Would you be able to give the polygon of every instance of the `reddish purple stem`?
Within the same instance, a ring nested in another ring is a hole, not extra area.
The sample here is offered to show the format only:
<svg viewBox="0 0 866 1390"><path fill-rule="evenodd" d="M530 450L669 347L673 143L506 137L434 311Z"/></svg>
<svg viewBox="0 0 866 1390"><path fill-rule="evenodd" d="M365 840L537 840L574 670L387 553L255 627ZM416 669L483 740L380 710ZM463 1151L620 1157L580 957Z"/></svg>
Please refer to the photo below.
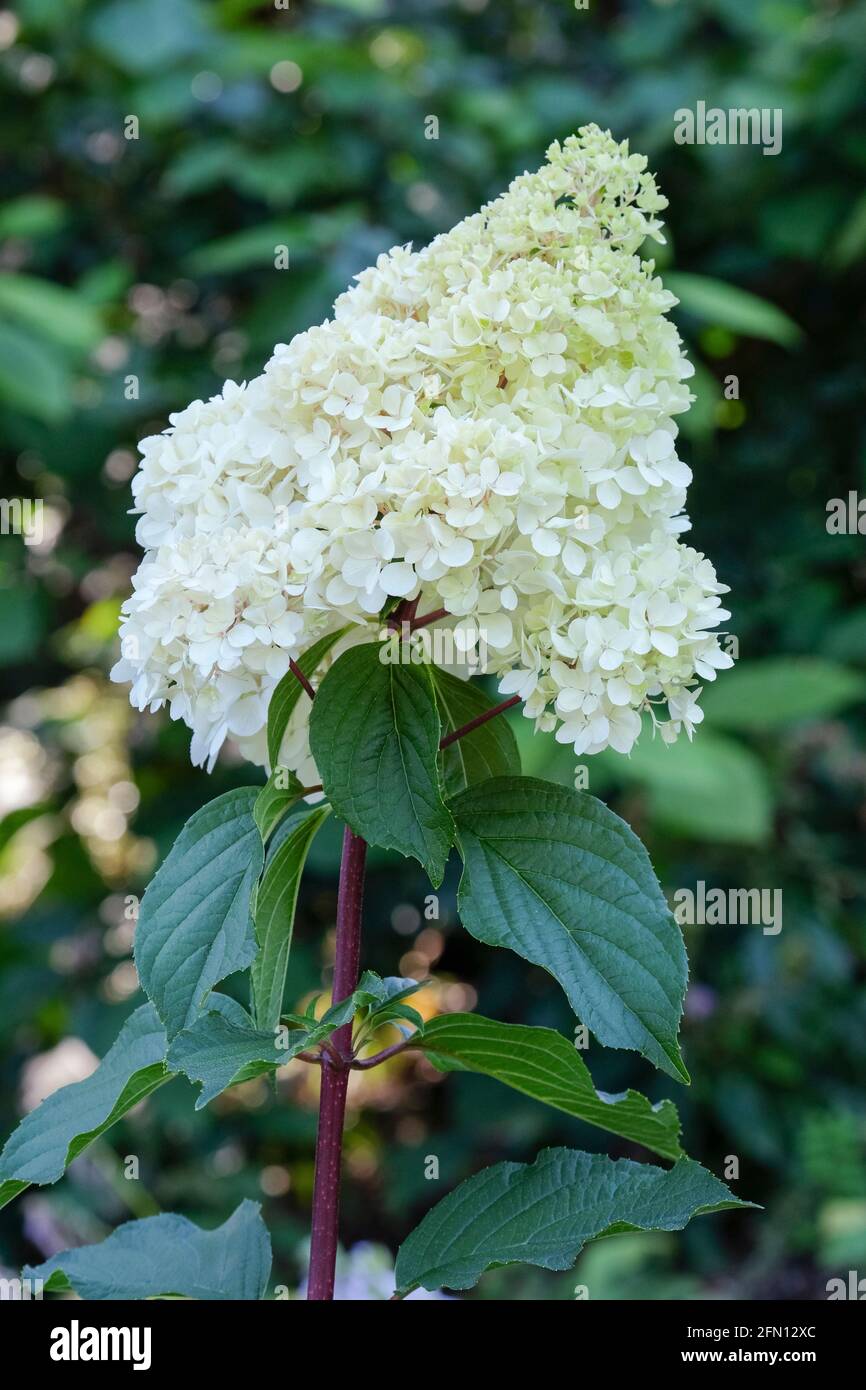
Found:
<svg viewBox="0 0 866 1390"><path fill-rule="evenodd" d="M388 1047L373 1056L366 1059L354 1059L351 1064L352 1069L365 1070L373 1068L388 1060L392 1057L401 1053L412 1045L415 1040L414 1036L403 1040Z"/></svg>
<svg viewBox="0 0 866 1390"><path fill-rule="evenodd" d="M311 1253L308 1283L308 1300L326 1301L333 1298L338 1235L343 1131L353 1028L350 1022L333 1033L331 1042L343 1061L339 1066L327 1052L322 1055L320 1101L313 1200ZM357 986L360 952L363 887L367 846L365 841L345 827L338 894L335 965L331 1000L336 1003L348 997Z"/></svg>
<svg viewBox="0 0 866 1390"><path fill-rule="evenodd" d="M496 706L489 709L459 728L444 736L440 741L439 746L440 750L449 746L485 723L497 715L512 707L520 701L520 695L515 695Z"/></svg>
<svg viewBox="0 0 866 1390"><path fill-rule="evenodd" d="M289 664L289 668L301 685L311 700L315 697L315 690L311 683L297 662L290 660Z"/></svg>

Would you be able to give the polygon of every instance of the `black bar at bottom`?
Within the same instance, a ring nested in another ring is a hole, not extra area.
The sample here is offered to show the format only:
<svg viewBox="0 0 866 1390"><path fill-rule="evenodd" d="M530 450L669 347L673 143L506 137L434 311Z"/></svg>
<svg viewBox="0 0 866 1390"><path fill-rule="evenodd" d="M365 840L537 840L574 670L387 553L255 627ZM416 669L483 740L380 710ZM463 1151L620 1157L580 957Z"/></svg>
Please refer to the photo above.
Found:
<svg viewBox="0 0 866 1390"><path fill-rule="evenodd" d="M292 1364L303 1346L308 1367L318 1345L328 1347L329 1366L336 1342L298 1341L299 1335L317 1337L325 1326L339 1328L347 1315L343 1309L313 1311L317 1305L282 1301L208 1303L187 1301L99 1302L47 1299L0 1302L0 1328L6 1347L26 1348L28 1369L34 1373L99 1376L100 1368L143 1374L164 1372L225 1373L237 1354L251 1369ZM531 1332L544 1337L549 1326L561 1353L569 1346L579 1368L585 1357L600 1358L609 1370L665 1371L671 1368L804 1366L819 1369L824 1377L854 1363L866 1329L861 1309L853 1302L610 1302L577 1300L554 1305L551 1324L530 1323ZM419 1325L400 1303L371 1324L369 1303L348 1314L357 1333L356 1318L366 1318L369 1336L388 1339L390 1361L394 1341L405 1329L407 1352L418 1348L418 1338L456 1333L460 1341L439 1343L443 1368L456 1369L461 1360L468 1371L479 1352L494 1365L510 1339L494 1336L496 1315L490 1303L473 1301L469 1326L479 1338L474 1353L466 1343L467 1323L450 1323L458 1298L452 1304L428 1303ZM366 1357L355 1335L345 1341L347 1364ZM511 1305L508 1314L510 1332L521 1311Z"/></svg>

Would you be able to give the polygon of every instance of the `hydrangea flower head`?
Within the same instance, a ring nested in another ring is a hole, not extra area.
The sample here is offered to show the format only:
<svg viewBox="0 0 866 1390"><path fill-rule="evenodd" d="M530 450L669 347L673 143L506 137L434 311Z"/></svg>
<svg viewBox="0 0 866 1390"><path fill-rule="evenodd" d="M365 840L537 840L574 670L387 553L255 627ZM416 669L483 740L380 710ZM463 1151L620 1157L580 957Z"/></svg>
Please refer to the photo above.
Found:
<svg viewBox="0 0 866 1390"><path fill-rule="evenodd" d="M294 659L322 635L350 626L330 655L377 636L389 603L420 598L420 612L444 609L458 645L480 631L501 692L522 696L524 713L580 754L632 748L647 708L668 742L700 720L697 683L732 663L713 631L728 615L711 561L679 539L689 524L683 511L690 470L678 456L675 416L688 408L691 368L667 311L677 302L637 252L645 238L663 241L657 214L666 206L642 157L592 125L550 149L542 170L516 178L504 194L419 252L400 246L379 258L335 304L332 318L276 347L261 376L171 416L169 430L144 440L133 488L143 557L122 622L122 656L112 678L131 682L133 704L169 710L192 728L192 761L212 765L227 735L254 761L266 764L266 721L271 693ZM307 740L308 701L301 701L287 731L280 759L308 784L317 780Z"/></svg>

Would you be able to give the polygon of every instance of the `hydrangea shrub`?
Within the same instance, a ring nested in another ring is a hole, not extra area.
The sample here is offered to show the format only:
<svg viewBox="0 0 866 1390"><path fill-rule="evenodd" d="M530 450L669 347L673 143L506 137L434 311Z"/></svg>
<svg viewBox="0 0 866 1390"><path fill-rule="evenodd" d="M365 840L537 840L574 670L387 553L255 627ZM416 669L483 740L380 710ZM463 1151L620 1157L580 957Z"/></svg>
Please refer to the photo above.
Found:
<svg viewBox="0 0 866 1390"><path fill-rule="evenodd" d="M192 729L191 759L211 769L227 738L267 772L266 786L227 793L193 815L143 897L135 956L146 997L93 1077L54 1094L17 1129L0 1157L0 1201L33 1182L55 1182L76 1153L151 1091L178 1073L199 1087L198 1107L234 1084L299 1059L322 1072L308 1297L331 1299L337 1250L341 1146L348 1077L403 1052L421 1052L440 1070L473 1070L650 1150L671 1167L553 1148L529 1164L501 1163L474 1176L436 1204L399 1250L395 1292L470 1288L489 1267L519 1261L565 1270L587 1241L617 1229L681 1229L694 1215L744 1204L681 1149L675 1105L598 1093L579 1051L559 1033L459 1013L425 1020L413 1003L419 982L360 971L363 877L368 843L415 858L438 887L452 852L462 861L458 906L467 931L549 970L598 1042L638 1052L680 1083L689 1081L677 1039L688 970L684 945L643 846L625 823L589 794L523 776L516 741L500 714L511 705L581 757L609 747L626 756L643 728L669 742L700 723L699 686L730 663L715 631L728 616L711 561L683 541L689 467L678 457L676 416L688 408L691 369L667 312L675 301L638 250L661 233L664 202L643 158L591 126L548 150L548 163L422 251L395 247L338 299L331 319L276 347L261 376L172 415L168 431L145 440L133 489L144 556L125 606L117 678L140 709L166 707ZM99 1246L55 1257L42 1271L50 1288L75 1287L87 1297L264 1297L271 1257L259 1210L247 1202L215 1233L166 1216L128 1224ZM330 813L345 823L331 1006L299 1016L285 1011L295 903L310 842ZM194 1278L174 1247L218 1249L223 1282ZM249 971L248 1008L216 987L239 971ZM127 1269L137 1248L148 1254L147 1288ZM497 700L470 678L479 668L495 679Z"/></svg>

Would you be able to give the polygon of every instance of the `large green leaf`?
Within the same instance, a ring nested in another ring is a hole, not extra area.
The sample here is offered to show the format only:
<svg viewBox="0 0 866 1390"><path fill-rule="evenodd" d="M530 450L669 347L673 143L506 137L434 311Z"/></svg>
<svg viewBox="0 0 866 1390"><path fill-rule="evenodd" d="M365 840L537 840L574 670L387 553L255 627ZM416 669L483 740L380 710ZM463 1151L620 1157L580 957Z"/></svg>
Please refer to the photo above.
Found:
<svg viewBox="0 0 866 1390"><path fill-rule="evenodd" d="M702 700L707 720L719 727L750 732L773 730L795 722L828 717L849 705L866 699L866 677L834 662L816 657L778 657L739 664L716 683L705 689Z"/></svg>
<svg viewBox="0 0 866 1390"><path fill-rule="evenodd" d="M590 795L529 778L496 778L469 789L451 801L464 867L457 900L463 924L481 941L509 948L550 972L562 985L575 1011L603 1044L637 1050L675 1079L689 1080L676 1043L687 976L687 962L682 937L661 891L644 847L624 821Z"/></svg>
<svg viewBox="0 0 866 1390"><path fill-rule="evenodd" d="M792 347L800 341L802 333L798 325L773 304L741 288L713 278L686 272L671 272L665 274L665 287L678 297L683 308L701 320L745 335L768 340L785 347Z"/></svg>
<svg viewBox="0 0 866 1390"><path fill-rule="evenodd" d="M170 1077L164 1062L166 1047L165 1033L152 1005L144 1004L129 1017L112 1046L95 1071L85 1079L55 1091L23 1119L6 1144L0 1157L0 1207L31 1183L47 1184L57 1181L74 1158L132 1108Z"/></svg>
<svg viewBox="0 0 866 1390"><path fill-rule="evenodd" d="M82 352L92 349L99 341L103 331L99 313L75 291L61 285L30 275L14 273L0 273L0 316L13 319L36 331L39 335L61 346Z"/></svg>
<svg viewBox="0 0 866 1390"><path fill-rule="evenodd" d="M72 406L70 373L64 354L37 334L10 322L0 321L0 403L55 425L70 413Z"/></svg>
<svg viewBox="0 0 866 1390"><path fill-rule="evenodd" d="M300 216L283 216L279 221L261 222L197 246L186 255L184 264L191 274L198 276L236 273L254 266L273 267L276 247L287 246L293 265L296 258L319 255L349 237L359 221L359 206L348 202L333 209L318 212L307 210Z"/></svg>
<svg viewBox="0 0 866 1390"><path fill-rule="evenodd" d="M683 1156L679 1141L680 1125L676 1107L667 1099L654 1106L634 1089L614 1096L595 1090L589 1070L573 1044L553 1029L503 1023L469 1013L458 1013L432 1018L414 1043L440 1070L469 1070L490 1076L533 1098L577 1118L641 1144L665 1158L677 1159Z"/></svg>
<svg viewBox="0 0 866 1390"><path fill-rule="evenodd" d="M683 1158L670 1170L563 1148L544 1150L532 1165L502 1162L470 1178L438 1203L400 1247L396 1265L397 1290L404 1295L416 1287L465 1289L475 1284L485 1269L520 1262L552 1270L570 1269L586 1241L629 1230L681 1230L694 1216L752 1204L739 1201L725 1185L697 1163Z"/></svg>
<svg viewBox="0 0 866 1390"><path fill-rule="evenodd" d="M453 836L453 822L441 796L437 759L441 728L429 665L381 661L381 644L371 643L351 648L338 659L321 683L311 712L310 737L312 751L335 812L368 842L419 859L435 886L440 885Z"/></svg>
<svg viewBox="0 0 866 1390"><path fill-rule="evenodd" d="M255 901L255 928L259 949L251 970L255 1018L259 1028L271 1030L280 1018L292 937L297 896L305 861L312 840L331 810L326 804L313 807L302 804L292 813L289 821L283 823L280 843L268 859Z"/></svg>
<svg viewBox="0 0 866 1390"><path fill-rule="evenodd" d="M169 1040L194 1020L216 983L251 964L256 948L251 916L251 899L263 862L262 840L252 814L257 795L256 788L242 788L223 794L197 812L187 823L143 896L135 941L135 957L141 983L165 1025Z"/></svg>
<svg viewBox="0 0 866 1390"><path fill-rule="evenodd" d="M63 1251L40 1265L24 1269L24 1278L43 1280L47 1292L73 1290L84 1300L133 1300L167 1296L207 1300L260 1300L265 1294L271 1267L271 1246L259 1204L245 1199L223 1225L213 1230L203 1230L187 1219L172 1213L158 1215L122 1224L101 1243Z"/></svg>
<svg viewBox="0 0 866 1390"><path fill-rule="evenodd" d="M520 756L513 731L504 717L497 716L450 745L440 753L446 794L452 795L477 782L499 775L519 775L521 771ZM499 703L487 696L483 690L469 680L463 680L435 666L432 671L443 734L447 734L467 724Z"/></svg>
<svg viewBox="0 0 866 1390"><path fill-rule="evenodd" d="M650 814L655 825L688 838L738 844L760 844L766 841L772 828L772 789L762 761L746 746L704 725L693 744L682 738L669 746L645 729L627 760L608 750L598 755L599 767L619 778L639 783L647 789Z"/></svg>
<svg viewBox="0 0 866 1390"><path fill-rule="evenodd" d="M267 737L269 762L272 768L278 767L281 745L291 716L301 696L307 701L308 697L296 675L290 669L275 687L269 703ZM347 629L343 627L320 638L298 658L297 665L306 677L311 680L323 658Z"/></svg>

